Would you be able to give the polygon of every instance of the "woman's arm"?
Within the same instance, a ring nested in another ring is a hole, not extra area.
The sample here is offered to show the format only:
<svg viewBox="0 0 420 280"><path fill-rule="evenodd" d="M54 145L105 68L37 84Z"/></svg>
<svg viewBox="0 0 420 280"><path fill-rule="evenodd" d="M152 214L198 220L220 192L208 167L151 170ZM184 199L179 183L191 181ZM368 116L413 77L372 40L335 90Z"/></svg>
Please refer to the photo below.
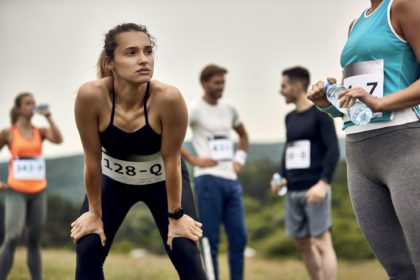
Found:
<svg viewBox="0 0 420 280"><path fill-rule="evenodd" d="M58 128L55 123L52 119L51 113L52 112L48 111L46 112L42 112L49 124L49 128L42 128L40 129L43 139L46 139L53 143L58 144L62 143L63 139L59 129Z"/></svg>
<svg viewBox="0 0 420 280"><path fill-rule="evenodd" d="M8 145L10 137L10 129L4 129L0 131L0 152L4 146L7 145ZM0 180L0 191L2 191L6 189L8 185Z"/></svg>
<svg viewBox="0 0 420 280"><path fill-rule="evenodd" d="M395 20L396 28L395 28L408 43L413 50L418 62L420 62L420 0L399 0L395 1L391 9L392 16ZM408 87L388 96L384 97L379 104L377 111L393 111L409 107L420 104L420 80L418 80Z"/></svg>
<svg viewBox="0 0 420 280"><path fill-rule="evenodd" d="M170 88L163 99L162 105L160 105L161 110L162 142L161 151L165 168L166 181L168 200L168 211L172 212L181 207L181 183L180 152L187 128L188 116L185 103L179 91L173 88Z"/></svg>
<svg viewBox="0 0 420 280"><path fill-rule="evenodd" d="M101 147L98 129L98 119L100 108L97 96L101 93L98 88L91 84L85 84L80 89L77 95L75 106L75 114L76 124L78 129L84 152L84 177L85 185L89 207L89 211L81 215L76 221L72 223L72 236L76 242L83 236L91 233L95 233L99 234L103 245L105 244L105 236L103 231L102 216L101 193Z"/></svg>
<svg viewBox="0 0 420 280"><path fill-rule="evenodd" d="M159 112L162 129L162 137L161 152L165 169L168 206L168 211L173 212L182 207L181 203L182 191L182 183L180 161L180 152L187 128L188 118L187 109L183 98L179 91L171 87L167 87L159 102L160 114ZM172 240L176 237L186 237L197 242L202 235L201 224L195 221L186 214L177 220L173 219L169 219L168 241L167 242L168 246L172 247Z"/></svg>
<svg viewBox="0 0 420 280"><path fill-rule="evenodd" d="M2 150L4 146L8 145L10 137L10 129L4 129L0 131L0 151Z"/></svg>

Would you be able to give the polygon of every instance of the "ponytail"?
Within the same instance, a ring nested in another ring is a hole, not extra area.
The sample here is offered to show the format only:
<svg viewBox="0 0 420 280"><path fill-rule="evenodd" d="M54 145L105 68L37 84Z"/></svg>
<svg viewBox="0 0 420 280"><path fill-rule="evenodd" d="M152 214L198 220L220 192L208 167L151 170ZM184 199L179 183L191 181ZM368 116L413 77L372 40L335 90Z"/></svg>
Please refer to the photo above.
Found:
<svg viewBox="0 0 420 280"><path fill-rule="evenodd" d="M106 60L107 58L105 54L105 50L103 49L101 52L97 62L97 78L100 79L105 77L112 76L112 71L107 68L106 65Z"/></svg>
<svg viewBox="0 0 420 280"><path fill-rule="evenodd" d="M19 114L16 107L13 107L10 111L10 113L11 125L15 125L18 119L19 115Z"/></svg>

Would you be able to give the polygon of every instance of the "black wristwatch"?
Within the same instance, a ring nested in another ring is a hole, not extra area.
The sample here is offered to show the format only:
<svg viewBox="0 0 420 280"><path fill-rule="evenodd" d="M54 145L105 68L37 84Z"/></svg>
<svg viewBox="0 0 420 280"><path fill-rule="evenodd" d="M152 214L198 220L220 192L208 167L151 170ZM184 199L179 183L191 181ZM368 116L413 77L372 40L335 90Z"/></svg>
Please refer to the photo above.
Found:
<svg viewBox="0 0 420 280"><path fill-rule="evenodd" d="M184 215L184 209L181 207L177 209L173 212L168 212L168 217L172 219L178 220L179 219Z"/></svg>

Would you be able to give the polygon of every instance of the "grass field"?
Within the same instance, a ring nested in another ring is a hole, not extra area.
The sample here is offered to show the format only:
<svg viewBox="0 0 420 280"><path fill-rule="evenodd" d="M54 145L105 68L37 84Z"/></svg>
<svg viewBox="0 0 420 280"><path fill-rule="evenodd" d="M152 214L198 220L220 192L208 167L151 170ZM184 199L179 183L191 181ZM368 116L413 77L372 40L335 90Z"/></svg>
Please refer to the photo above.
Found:
<svg viewBox="0 0 420 280"><path fill-rule="evenodd" d="M121 254L110 253L105 265L105 274L107 280L174 280L178 279L175 270L169 261L165 256L150 256L138 259L133 259ZM273 279L295 280L308 279L304 268L302 264L299 260L290 259L284 260L269 260L256 257L246 259L246 263L245 280L275 280ZM57 250L43 250L43 266L44 280L61 280L74 279L75 261L75 255L73 251ZM373 260L359 262L339 261L337 280L373 280L386 279L386 275L377 261ZM15 262L8 280L25 280L30 279L26 265L26 250L22 248L16 251ZM221 280L229 280L226 255L219 258L220 276Z"/></svg>

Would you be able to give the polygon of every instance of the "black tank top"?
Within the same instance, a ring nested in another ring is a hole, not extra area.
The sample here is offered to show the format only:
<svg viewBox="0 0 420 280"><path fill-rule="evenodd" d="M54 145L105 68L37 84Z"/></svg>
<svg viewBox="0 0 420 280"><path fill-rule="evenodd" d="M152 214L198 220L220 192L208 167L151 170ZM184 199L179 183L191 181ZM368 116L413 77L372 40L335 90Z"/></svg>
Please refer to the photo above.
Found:
<svg viewBox="0 0 420 280"><path fill-rule="evenodd" d="M112 90L112 110L110 123L106 129L99 134L102 147L108 152L115 155L151 155L160 151L161 147L161 135L157 134L152 128L149 123L147 109L147 101L150 95L149 91L150 89L150 81L147 85L146 92L144 99L144 110L146 125L134 132L126 132L113 125L115 110L115 94Z"/></svg>

